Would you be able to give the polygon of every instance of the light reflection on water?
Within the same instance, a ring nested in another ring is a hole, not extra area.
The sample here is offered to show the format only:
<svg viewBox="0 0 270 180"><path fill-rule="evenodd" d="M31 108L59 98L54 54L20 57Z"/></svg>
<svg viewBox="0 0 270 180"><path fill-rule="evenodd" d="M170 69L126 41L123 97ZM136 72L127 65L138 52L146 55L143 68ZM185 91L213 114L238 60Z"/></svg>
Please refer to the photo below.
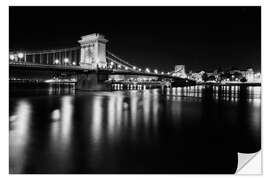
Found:
<svg viewBox="0 0 270 180"><path fill-rule="evenodd" d="M223 86L215 87L194 86L166 89L163 93L160 89L105 92L84 92L61 96L39 96L23 98L11 98L10 103L10 173L233 173L237 165L236 152L257 152L260 148L260 87L249 87L244 90L237 86L227 87ZM201 164L207 158L206 164ZM211 151L220 152L216 154Z"/></svg>
<svg viewBox="0 0 270 180"><path fill-rule="evenodd" d="M10 133L10 142L9 146L10 152L10 158L16 160L15 162L13 161L10 162L10 166L12 167L10 170L11 173L20 172L24 171L21 169L25 166L26 160L25 154L27 150L29 139L30 138L28 133L30 129L31 124L31 117L32 109L31 104L27 101L23 99L17 103L15 111L10 117L10 128L13 133Z"/></svg>

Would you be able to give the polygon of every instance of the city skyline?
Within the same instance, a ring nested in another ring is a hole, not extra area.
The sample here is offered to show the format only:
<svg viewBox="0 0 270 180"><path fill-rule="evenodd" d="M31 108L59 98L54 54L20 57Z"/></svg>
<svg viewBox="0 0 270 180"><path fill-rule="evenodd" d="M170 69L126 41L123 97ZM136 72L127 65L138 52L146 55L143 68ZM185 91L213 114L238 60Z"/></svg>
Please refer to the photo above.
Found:
<svg viewBox="0 0 270 180"><path fill-rule="evenodd" d="M112 8L106 7L58 7L50 8L50 14L46 13L46 7L33 8L25 7L10 7L10 49L13 50L45 49L78 46L79 37L90 32L104 34L109 41L107 48L117 54L122 58L141 67L149 67L166 71L173 69L172 64L185 64L187 71L191 70L195 71L204 70L208 71L216 69L219 67L226 69L237 67L241 69L251 67L256 71L260 71L260 7L220 7L216 8L206 7L179 7L169 8L147 7L140 8L140 14L135 7L124 8L116 7ZM115 13L108 13L110 16L99 14L98 18L91 18L88 12L103 12L104 10ZM121 17L124 13L130 20L125 20ZM164 13L160 13L161 9Z"/></svg>

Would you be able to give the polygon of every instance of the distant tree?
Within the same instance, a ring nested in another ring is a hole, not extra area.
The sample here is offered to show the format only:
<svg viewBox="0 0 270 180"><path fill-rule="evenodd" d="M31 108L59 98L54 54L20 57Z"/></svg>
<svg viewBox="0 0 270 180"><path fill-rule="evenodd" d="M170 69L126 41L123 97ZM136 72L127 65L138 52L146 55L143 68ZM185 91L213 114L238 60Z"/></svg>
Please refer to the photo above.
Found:
<svg viewBox="0 0 270 180"><path fill-rule="evenodd" d="M228 71L227 70L224 74L226 78L230 78L231 76L230 72Z"/></svg>
<svg viewBox="0 0 270 180"><path fill-rule="evenodd" d="M202 75L202 79L205 83L208 79L208 77L207 73L205 73Z"/></svg>
<svg viewBox="0 0 270 180"><path fill-rule="evenodd" d="M215 81L216 80L215 76L212 75L208 77L208 81Z"/></svg>
<svg viewBox="0 0 270 180"><path fill-rule="evenodd" d="M247 79L244 77L239 80L242 82L247 82Z"/></svg>
<svg viewBox="0 0 270 180"><path fill-rule="evenodd" d="M238 72L236 72L232 75L234 75L234 77L238 79L242 79L242 74Z"/></svg>
<svg viewBox="0 0 270 180"><path fill-rule="evenodd" d="M227 79L227 76L225 74L221 74L219 79L221 80L219 81L223 81Z"/></svg>
<svg viewBox="0 0 270 180"><path fill-rule="evenodd" d="M221 67L218 67L217 72L219 74L223 73L223 71Z"/></svg>

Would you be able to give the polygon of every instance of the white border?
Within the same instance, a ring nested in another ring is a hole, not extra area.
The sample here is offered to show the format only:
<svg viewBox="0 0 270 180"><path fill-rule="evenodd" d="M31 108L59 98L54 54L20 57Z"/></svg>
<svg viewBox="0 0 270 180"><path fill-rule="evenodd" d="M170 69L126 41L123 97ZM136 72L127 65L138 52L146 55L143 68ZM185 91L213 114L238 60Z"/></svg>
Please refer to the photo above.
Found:
<svg viewBox="0 0 270 180"><path fill-rule="evenodd" d="M210 175L153 175L135 175L131 176L123 175L109 175L111 176L93 175L89 176L85 175L76 176L76 178L89 179L89 178L100 179L106 178L115 179L136 179L140 178L145 179L168 179L189 178L193 179L197 178L201 179L232 178L242 178L244 179L257 177L269 179L269 152L269 138L264 137L270 137L269 123L270 119L268 113L270 105L270 100L269 96L270 92L269 84L270 74L269 66L270 58L269 54L270 50L270 26L269 28L270 16L269 1L255 0L176 0L114 0L116 1L108 0L61 0L18 0L14 1L1 0L0 12L1 24L0 32L1 45L0 49L1 53L1 59L2 63L0 73L0 81L2 86L0 96L1 101L0 106L1 114L0 125L1 129L0 134L1 149L0 156L0 163L1 179L10 178L35 179L60 178L71 179L75 178L74 176L64 175L60 177L56 175L45 176L29 175L24 176L18 175L8 175L8 131L8 61L5 60L8 59L8 25L9 21L8 16L8 6L19 5L48 5L52 6L57 5L62 5L66 6L79 5L87 6L96 5L142 5L173 5L186 6L190 5L201 6L199 5L208 6L236 6L234 5L243 6L262 6L262 73L263 77L262 114L262 130L263 134L262 136L263 170L263 176L254 176Z"/></svg>
<svg viewBox="0 0 270 180"><path fill-rule="evenodd" d="M14 0L9 2L10 5L50 5L48 6L55 5L61 5L76 6L80 5L87 6L85 5L92 6L109 6L107 5L114 6L150 6L148 5L155 6L173 6L177 5L182 6L201 6L199 5L208 6L218 5L221 6L246 5L248 6L252 5L253 6L262 4L262 0L164 0L111 0L90 0L92 1L86 0L41 0L37 1L33 0Z"/></svg>

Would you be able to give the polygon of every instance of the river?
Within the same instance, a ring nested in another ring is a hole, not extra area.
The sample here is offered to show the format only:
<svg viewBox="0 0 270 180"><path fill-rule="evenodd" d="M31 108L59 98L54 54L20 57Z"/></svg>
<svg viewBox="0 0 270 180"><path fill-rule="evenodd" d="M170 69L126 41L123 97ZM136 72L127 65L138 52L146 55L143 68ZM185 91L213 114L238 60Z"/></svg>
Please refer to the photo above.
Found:
<svg viewBox="0 0 270 180"><path fill-rule="evenodd" d="M261 87L231 86L197 86L166 89L127 90L117 91L95 91L89 92L75 91L72 85L61 86L31 87L22 86L16 87L10 84L9 111L9 165L10 173L85 173L89 174L110 173L172 173L176 174L203 173L235 173L237 166L237 153L253 153L261 150Z"/></svg>

